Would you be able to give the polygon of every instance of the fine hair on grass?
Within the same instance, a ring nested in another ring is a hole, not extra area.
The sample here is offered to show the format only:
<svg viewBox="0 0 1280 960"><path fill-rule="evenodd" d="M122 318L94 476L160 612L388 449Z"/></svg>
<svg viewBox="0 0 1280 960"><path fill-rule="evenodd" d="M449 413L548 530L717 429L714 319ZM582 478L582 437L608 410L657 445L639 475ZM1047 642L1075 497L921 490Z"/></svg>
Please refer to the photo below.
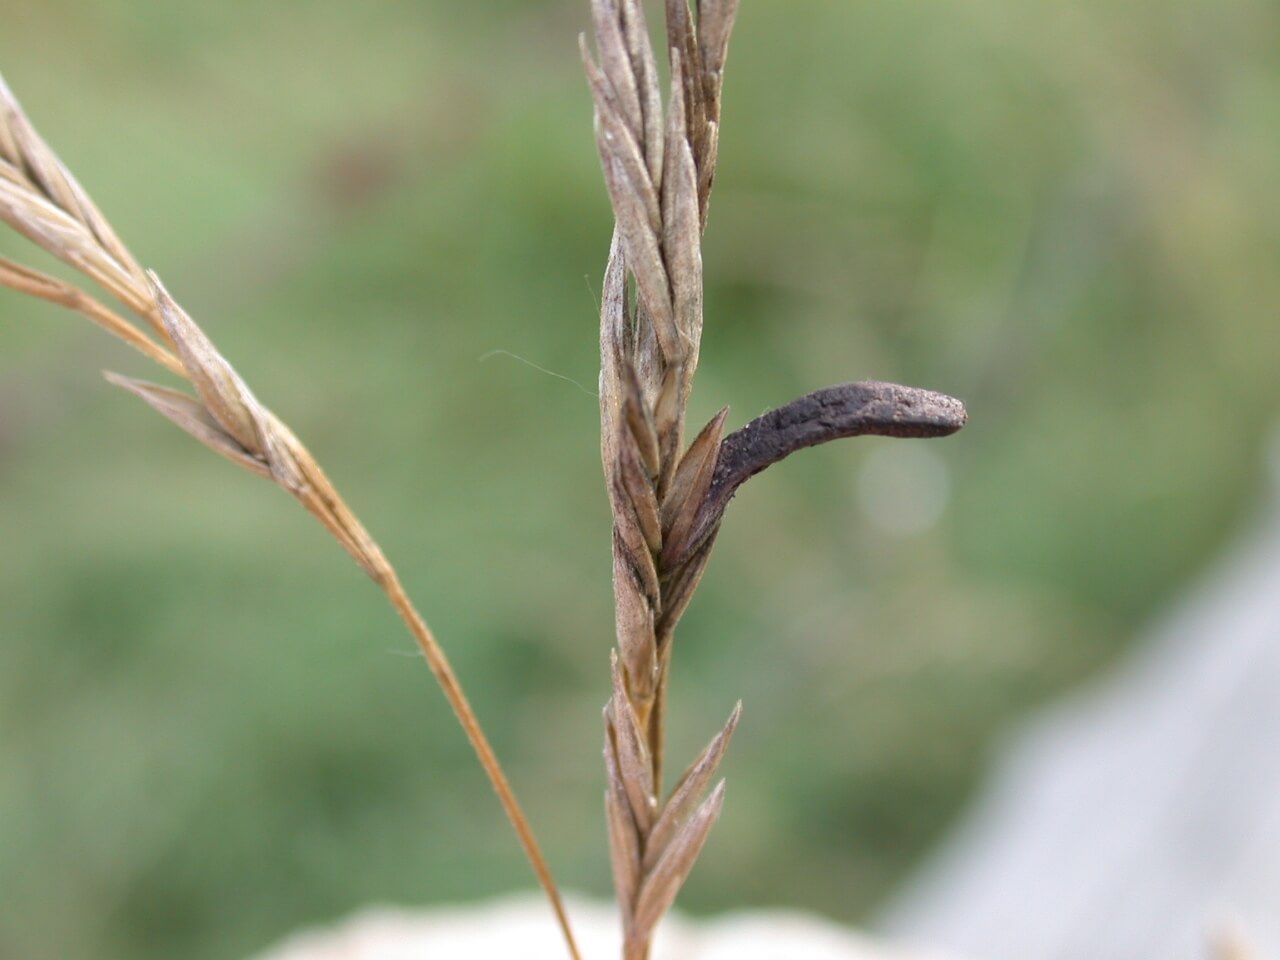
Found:
<svg viewBox="0 0 1280 960"><path fill-rule="evenodd" d="M693 433L685 424L704 322L702 243L716 171L724 71L738 0L666 0L664 44L669 70L665 90L640 0L590 0L595 52L583 37L580 46L595 113L596 142L615 221L601 295L600 448L612 518L612 570L616 617L608 700L604 713L605 813L613 876L623 929L623 960L648 958L655 930L699 856L725 800L724 782L715 778L741 714L740 704L670 789L665 789L665 727L675 630L703 574L729 501L745 480L798 449L850 436L939 437L958 431L967 417L960 401L934 392L870 381L831 386L794 400L726 435L727 407ZM301 441L262 403L153 273L145 271L36 130L0 78L0 221L87 278L112 301L10 259L0 258L0 286L73 309L189 385L188 391L109 373L106 379L134 395L217 453L281 487L319 521L385 595L417 643L489 778L551 905L570 957L580 958L559 892L520 806L443 650L401 586L396 571Z"/></svg>

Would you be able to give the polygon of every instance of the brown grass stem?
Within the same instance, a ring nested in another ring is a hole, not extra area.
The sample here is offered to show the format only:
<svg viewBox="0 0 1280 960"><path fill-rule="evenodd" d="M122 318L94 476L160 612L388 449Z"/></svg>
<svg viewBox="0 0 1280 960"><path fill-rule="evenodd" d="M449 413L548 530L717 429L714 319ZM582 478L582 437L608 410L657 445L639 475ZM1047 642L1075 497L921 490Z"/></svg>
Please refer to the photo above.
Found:
<svg viewBox="0 0 1280 960"><path fill-rule="evenodd" d="M563 901L529 823L443 649L406 594L394 568L331 483L317 461L288 427L260 402L195 321L170 296L157 277L139 265L82 188L40 136L0 76L0 221L98 284L154 330L159 342L76 286L0 257L0 286L74 310L195 387L195 395L109 373L108 380L134 394L217 453L282 487L324 526L384 592L419 647L491 783L552 908L572 960L581 960Z"/></svg>
<svg viewBox="0 0 1280 960"><path fill-rule="evenodd" d="M388 563L385 578L378 583L410 632L436 678L445 697L453 710L513 827L555 914L559 926L573 960L581 960L563 901L528 821L497 759L443 650L405 592L394 570Z"/></svg>

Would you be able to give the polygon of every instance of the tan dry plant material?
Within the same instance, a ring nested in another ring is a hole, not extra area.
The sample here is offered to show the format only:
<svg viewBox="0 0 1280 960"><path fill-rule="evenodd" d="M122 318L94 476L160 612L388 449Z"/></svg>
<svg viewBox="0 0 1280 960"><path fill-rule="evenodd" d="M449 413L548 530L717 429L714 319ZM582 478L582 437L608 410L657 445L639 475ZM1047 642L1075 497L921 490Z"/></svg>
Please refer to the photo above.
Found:
<svg viewBox="0 0 1280 960"><path fill-rule="evenodd" d="M725 782L710 786L740 716L740 705L665 800L663 790L665 704L675 629L701 578L726 505L744 480L802 447L866 433L918 437L947 435L962 427L966 414L958 400L926 391L875 382L840 385L799 398L725 438L726 408L685 445L686 412L703 329L703 275L701 244L716 167L724 70L737 0L666 0L666 36L671 82L664 98L641 0L591 0L597 58L582 39L582 56L595 107L595 133L616 224L601 297L601 386L602 460L613 513L613 569L617 649L612 662L612 695L605 710L606 816L614 878L624 926L624 960L646 960L655 928L676 897L722 808Z"/></svg>
<svg viewBox="0 0 1280 960"><path fill-rule="evenodd" d="M0 76L0 219L39 247L81 272L151 327L159 343L120 314L75 286L0 257L0 285L75 310L173 373L191 382L196 395L108 373L107 380L133 393L210 448L246 469L272 480L293 497L330 532L383 591L408 628L453 709L518 836L553 909L572 958L579 957L562 900L526 818L442 648L405 593L393 567L296 436L258 400L201 329L170 296L153 273L144 272L79 185L36 131Z"/></svg>

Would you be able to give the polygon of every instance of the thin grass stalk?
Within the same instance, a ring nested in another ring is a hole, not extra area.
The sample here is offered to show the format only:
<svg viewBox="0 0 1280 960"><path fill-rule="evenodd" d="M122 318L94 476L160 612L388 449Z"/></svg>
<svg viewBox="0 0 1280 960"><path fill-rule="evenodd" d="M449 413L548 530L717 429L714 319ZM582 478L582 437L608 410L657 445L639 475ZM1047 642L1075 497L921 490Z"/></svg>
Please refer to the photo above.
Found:
<svg viewBox="0 0 1280 960"><path fill-rule="evenodd" d="M551 906L571 958L581 960L563 901L528 821L442 647L408 597L394 568L328 479L318 463L287 426L261 404L205 334L167 293L157 277L141 268L81 188L36 131L0 77L0 219L41 248L82 272L151 326L159 342L79 288L15 262L0 257L0 285L72 309L194 386L196 396L110 373L107 380L131 392L211 448L246 469L272 480L301 503L342 545L384 593L420 649L490 781Z"/></svg>
<svg viewBox="0 0 1280 960"><path fill-rule="evenodd" d="M393 607L403 620L422 653L467 736L507 815L542 888L547 896L571 956L576 960L581 960L564 903L527 819L499 761L493 751L443 650L403 589L393 569L388 565L386 582L380 584Z"/></svg>

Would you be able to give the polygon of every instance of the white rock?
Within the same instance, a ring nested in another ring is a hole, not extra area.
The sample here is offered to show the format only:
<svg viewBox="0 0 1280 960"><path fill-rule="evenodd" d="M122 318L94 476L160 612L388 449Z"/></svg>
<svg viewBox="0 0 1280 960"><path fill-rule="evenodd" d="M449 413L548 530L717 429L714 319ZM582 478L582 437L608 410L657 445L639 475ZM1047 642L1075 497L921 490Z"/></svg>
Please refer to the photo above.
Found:
<svg viewBox="0 0 1280 960"><path fill-rule="evenodd" d="M378 907L365 909L331 928L308 931L296 935L254 960L517 960L565 960L566 951L542 897L523 895L482 904L421 910ZM882 945L826 920L792 911L741 912L710 920L693 920L674 914L665 919L653 953L654 960L957 960L936 954L905 952ZM573 897L567 904L584 960L614 960L621 955L616 911L610 906Z"/></svg>

